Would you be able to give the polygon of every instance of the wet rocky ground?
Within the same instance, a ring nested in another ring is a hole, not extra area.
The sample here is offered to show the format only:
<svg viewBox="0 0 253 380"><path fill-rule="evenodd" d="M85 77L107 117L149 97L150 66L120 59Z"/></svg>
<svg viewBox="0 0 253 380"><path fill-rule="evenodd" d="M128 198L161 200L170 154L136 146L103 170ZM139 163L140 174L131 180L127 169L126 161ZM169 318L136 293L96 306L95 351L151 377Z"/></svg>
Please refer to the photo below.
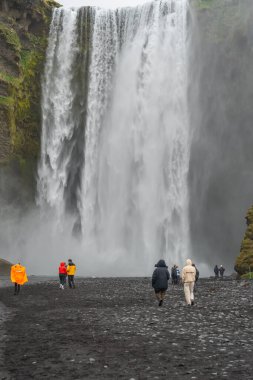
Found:
<svg viewBox="0 0 253 380"><path fill-rule="evenodd" d="M77 279L77 289L59 290L57 280L46 280L38 284L23 286L20 296L13 296L13 288L5 287L0 289L0 314L2 318L0 348L1 379L126 379L130 380L153 379L198 379L202 380L213 379L253 379L253 283L233 280L216 281L209 279L199 281L196 294L196 305L189 307L184 305L183 290L181 286L170 286L163 307L158 308L150 284L150 278L109 278L105 279Z"/></svg>

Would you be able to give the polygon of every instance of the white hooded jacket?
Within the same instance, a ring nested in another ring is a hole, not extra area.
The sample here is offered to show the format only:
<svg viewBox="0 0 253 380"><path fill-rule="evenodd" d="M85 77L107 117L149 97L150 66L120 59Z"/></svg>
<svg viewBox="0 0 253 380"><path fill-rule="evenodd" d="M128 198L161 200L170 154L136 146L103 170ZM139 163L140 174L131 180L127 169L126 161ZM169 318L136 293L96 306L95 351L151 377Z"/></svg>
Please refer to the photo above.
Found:
<svg viewBox="0 0 253 380"><path fill-rule="evenodd" d="M182 273L182 282L185 283L195 282L196 272L195 266L194 268L192 265L192 261L189 259L185 261L187 265L183 268Z"/></svg>

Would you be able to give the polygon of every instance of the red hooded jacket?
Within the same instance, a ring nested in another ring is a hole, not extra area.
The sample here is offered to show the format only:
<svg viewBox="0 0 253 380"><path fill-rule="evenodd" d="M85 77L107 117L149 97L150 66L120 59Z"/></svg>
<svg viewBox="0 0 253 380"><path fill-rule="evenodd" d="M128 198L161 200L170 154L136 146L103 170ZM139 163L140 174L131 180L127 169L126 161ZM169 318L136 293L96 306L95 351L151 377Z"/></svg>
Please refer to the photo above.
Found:
<svg viewBox="0 0 253 380"><path fill-rule="evenodd" d="M61 262L59 268L59 274L63 274L67 275L67 271L65 262Z"/></svg>

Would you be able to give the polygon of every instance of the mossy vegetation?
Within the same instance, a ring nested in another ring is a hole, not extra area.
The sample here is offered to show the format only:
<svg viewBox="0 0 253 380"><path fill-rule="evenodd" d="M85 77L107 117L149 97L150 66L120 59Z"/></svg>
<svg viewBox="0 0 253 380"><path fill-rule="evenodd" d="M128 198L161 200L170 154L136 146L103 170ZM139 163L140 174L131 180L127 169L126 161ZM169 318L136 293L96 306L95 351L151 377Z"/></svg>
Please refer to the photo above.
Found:
<svg viewBox="0 0 253 380"><path fill-rule="evenodd" d="M18 9L16 0L8 0L8 11L1 13L0 32L1 54L0 79L0 121L1 129L0 152L0 165L1 175L14 176L22 188L22 194L26 194L26 201L34 198L36 171L40 142L40 102L41 90L40 86L47 44L47 40L53 7L59 6L56 2L49 0L33 0L33 2L20 2Z"/></svg>
<svg viewBox="0 0 253 380"><path fill-rule="evenodd" d="M247 228L244 238L241 245L240 255L237 257L235 265L235 270L241 275L247 275L247 274L252 272L253 270L253 205L248 211L246 216Z"/></svg>
<svg viewBox="0 0 253 380"><path fill-rule="evenodd" d="M52 7L59 6L56 2L47 0L41 1L37 0L33 2L30 16L27 16L27 9L19 10L20 13L24 12L25 18L32 17L36 14L36 20L40 26L36 33L30 32L25 26L23 30L19 22L10 17L7 12L6 19L2 18L2 22L0 22L0 36L5 42L10 51L14 51L15 55L8 54L8 50L3 53L6 60L6 70L3 64L0 70L0 107L4 107L8 109L7 116L8 114L9 136L10 136L9 147L0 158L0 163L13 159L21 160L36 159L39 151L40 121L40 81L47 43L48 30L51 18ZM17 69L18 76L8 70L9 65L8 61ZM15 10L15 1L13 5ZM41 21L37 20L39 16Z"/></svg>
<svg viewBox="0 0 253 380"><path fill-rule="evenodd" d="M248 279L253 280L253 272L249 272L241 276L242 279Z"/></svg>
<svg viewBox="0 0 253 380"><path fill-rule="evenodd" d="M14 100L13 98L9 96L5 97L4 96L0 96L0 105L8 107L11 106L15 105L14 104Z"/></svg>
<svg viewBox="0 0 253 380"><path fill-rule="evenodd" d="M1 72L0 70L0 80L1 80L6 83L9 84L14 87L18 87L20 84L20 80L19 76L18 78L8 74L4 72Z"/></svg>
<svg viewBox="0 0 253 380"><path fill-rule="evenodd" d="M12 48L19 54L21 50L21 43L17 33L13 28L9 26L4 24L5 23L0 22L0 36L5 40L8 45Z"/></svg>

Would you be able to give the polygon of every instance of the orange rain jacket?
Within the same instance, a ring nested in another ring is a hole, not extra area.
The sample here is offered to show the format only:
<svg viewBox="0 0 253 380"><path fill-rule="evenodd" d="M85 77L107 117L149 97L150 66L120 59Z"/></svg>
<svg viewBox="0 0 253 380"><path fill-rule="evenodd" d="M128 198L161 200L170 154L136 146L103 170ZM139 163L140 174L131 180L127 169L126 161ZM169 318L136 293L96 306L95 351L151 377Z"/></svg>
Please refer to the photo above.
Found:
<svg viewBox="0 0 253 380"><path fill-rule="evenodd" d="M14 283L18 283L16 284L22 285L26 282L28 282L28 279L26 273L26 268L23 266L19 264L16 264L11 267L11 281Z"/></svg>

